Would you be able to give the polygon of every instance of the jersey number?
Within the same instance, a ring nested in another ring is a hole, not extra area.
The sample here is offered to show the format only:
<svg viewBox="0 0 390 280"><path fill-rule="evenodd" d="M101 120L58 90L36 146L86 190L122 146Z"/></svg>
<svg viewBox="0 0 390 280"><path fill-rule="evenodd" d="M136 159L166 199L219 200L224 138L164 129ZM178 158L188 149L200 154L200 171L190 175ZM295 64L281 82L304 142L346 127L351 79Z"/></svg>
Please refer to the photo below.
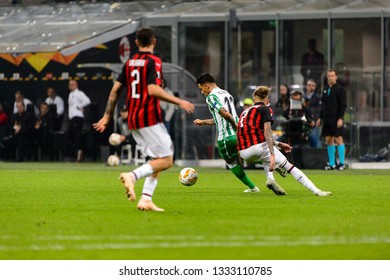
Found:
<svg viewBox="0 0 390 280"><path fill-rule="evenodd" d="M244 125L243 123L245 119L246 118L249 111L249 108L245 110L242 114L239 120L239 127L241 127L241 129Z"/></svg>
<svg viewBox="0 0 390 280"><path fill-rule="evenodd" d="M232 110L231 103L233 102L233 98L231 97L229 101L228 97L224 97L226 98L224 100L225 104L227 104L229 113L232 114Z"/></svg>
<svg viewBox="0 0 390 280"><path fill-rule="evenodd" d="M138 69L134 69L131 73L131 77L133 78L131 84L132 98L136 98L136 99L140 98L140 94L138 93L137 92L137 85L139 84L140 80L140 74Z"/></svg>

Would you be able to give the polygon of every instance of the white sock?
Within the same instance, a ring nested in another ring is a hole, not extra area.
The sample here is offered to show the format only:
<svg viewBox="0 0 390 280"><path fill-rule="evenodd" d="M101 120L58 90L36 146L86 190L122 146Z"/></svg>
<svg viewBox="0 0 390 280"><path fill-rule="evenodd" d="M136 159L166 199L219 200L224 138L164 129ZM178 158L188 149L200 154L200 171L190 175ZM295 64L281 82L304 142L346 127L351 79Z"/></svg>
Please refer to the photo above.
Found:
<svg viewBox="0 0 390 280"><path fill-rule="evenodd" d="M142 178L146 177L154 173L154 171L152 167L149 163L146 163L132 171L136 177L136 180L138 180Z"/></svg>
<svg viewBox="0 0 390 280"><path fill-rule="evenodd" d="M290 172L290 173L298 182L311 191L315 194L321 191L309 180L309 179L301 170L296 167L294 167Z"/></svg>
<svg viewBox="0 0 390 280"><path fill-rule="evenodd" d="M158 180L157 178L151 176L147 176L145 180L142 193L142 198L149 199L147 200L152 200L152 197L157 186Z"/></svg>
<svg viewBox="0 0 390 280"><path fill-rule="evenodd" d="M265 166L264 167L264 171L266 176L268 180L272 180L275 181L275 179L273 173L274 172L269 172L269 167Z"/></svg>

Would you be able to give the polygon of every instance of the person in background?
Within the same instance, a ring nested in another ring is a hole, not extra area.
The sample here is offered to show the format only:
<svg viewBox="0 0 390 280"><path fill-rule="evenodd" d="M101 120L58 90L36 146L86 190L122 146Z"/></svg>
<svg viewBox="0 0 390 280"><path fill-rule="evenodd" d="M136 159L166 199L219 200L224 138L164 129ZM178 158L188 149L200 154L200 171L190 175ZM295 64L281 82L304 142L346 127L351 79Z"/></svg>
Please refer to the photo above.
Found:
<svg viewBox="0 0 390 280"><path fill-rule="evenodd" d="M3 159L4 155L4 148L3 139L7 132L8 126L8 120L9 120L8 116L4 110L3 104L0 101L0 160Z"/></svg>
<svg viewBox="0 0 390 280"><path fill-rule="evenodd" d="M26 158L28 153L30 155L31 150L30 149L33 138L34 115L26 111L23 101L16 101L17 113L13 115L11 132L8 136L4 137L4 142L5 150L12 151L16 151L16 162L22 162Z"/></svg>
<svg viewBox="0 0 390 280"><path fill-rule="evenodd" d="M299 91L293 91L291 94L291 102L296 101L295 106L294 104L292 108L290 103L288 108L283 112L283 116L287 121L285 130L285 134L281 136L278 140L288 143L290 145L304 145L308 143L311 128L315 127L315 123L313 117L313 115L310 109L306 107L303 101L303 93ZM293 107L299 105L301 106L298 109Z"/></svg>
<svg viewBox="0 0 390 280"><path fill-rule="evenodd" d="M301 73L304 79L303 81L303 85L306 85L307 81L311 79L315 80L317 85L321 85L321 77L324 70L325 64L324 55L317 50L317 44L316 40L312 38L308 42L308 51L302 55L301 64Z"/></svg>
<svg viewBox="0 0 390 280"><path fill-rule="evenodd" d="M49 112L49 106L46 102L42 102L40 106L40 112L34 126L37 149L36 153L38 154L38 151L41 151L41 155L44 160L50 160L51 137L51 133L55 130L56 124L56 116Z"/></svg>
<svg viewBox="0 0 390 280"><path fill-rule="evenodd" d="M328 164L325 166L325 170L332 170L334 169L345 170L345 147L343 137L344 114L347 106L346 103L346 96L344 87L337 82L337 73L335 69L329 69L327 72L327 78L328 84L324 89L322 93L322 101L320 115L316 123L319 128L322 124L322 136L325 137L325 144L327 145L328 157ZM339 164L336 166L336 146L339 159Z"/></svg>
<svg viewBox="0 0 390 280"><path fill-rule="evenodd" d="M281 84L279 87L279 96L276 104L275 107L280 109L281 111L282 112L286 110L289 106L290 102L290 90L287 84Z"/></svg>
<svg viewBox="0 0 390 280"><path fill-rule="evenodd" d="M24 97L24 95L21 91L17 91L15 94L15 100L13 110L13 114L14 114L18 113L17 102L21 101L22 102L23 102L25 106L24 106L26 111L29 111L28 108L32 108L31 109L30 113L33 113L36 117L39 113L39 110L34 106L33 102L29 99Z"/></svg>
<svg viewBox="0 0 390 280"><path fill-rule="evenodd" d="M245 110L252 106L253 104L253 100L250 98L245 98L243 102L243 110Z"/></svg>
<svg viewBox="0 0 390 280"><path fill-rule="evenodd" d="M4 107L2 103L0 101L0 127L6 127L8 124L8 116L4 110ZM0 140L1 142L1 138Z"/></svg>
<svg viewBox="0 0 390 280"><path fill-rule="evenodd" d="M316 122L319 116L320 108L321 110L321 98L317 92L317 85L315 80L313 79L309 79L306 84L306 92L304 96L304 103L305 107L309 108L312 112L314 121ZM319 127L315 126L313 126L310 132L309 139L311 147L316 148L321 148L320 134L321 134Z"/></svg>
<svg viewBox="0 0 390 280"><path fill-rule="evenodd" d="M60 130L62 123L64 115L64 101L61 97L56 94L56 90L52 87L48 87L47 90L47 97L45 101L47 105L55 105L56 109L56 115L57 119L56 122L55 130Z"/></svg>
<svg viewBox="0 0 390 280"><path fill-rule="evenodd" d="M81 138L84 121L84 108L90 104L91 102L88 96L82 91L78 89L78 84L76 80L70 80L68 86L70 92L68 100L68 112L69 122L68 127L66 133L67 143L70 150L77 157L76 161L80 162L84 160L84 154L82 148Z"/></svg>

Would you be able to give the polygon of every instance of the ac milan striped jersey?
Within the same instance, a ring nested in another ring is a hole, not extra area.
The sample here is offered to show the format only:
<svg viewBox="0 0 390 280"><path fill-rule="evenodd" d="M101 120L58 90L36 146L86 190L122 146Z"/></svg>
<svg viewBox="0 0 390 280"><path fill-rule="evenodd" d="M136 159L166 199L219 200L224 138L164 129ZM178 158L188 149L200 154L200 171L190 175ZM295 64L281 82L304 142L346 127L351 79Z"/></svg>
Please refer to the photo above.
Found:
<svg viewBox="0 0 390 280"><path fill-rule="evenodd" d="M273 123L273 113L272 109L261 102L257 102L251 107L242 112L239 119L237 127L237 146L238 150L243 150L248 148L251 146L262 143L266 141L264 134L264 123L271 122L271 126Z"/></svg>
<svg viewBox="0 0 390 280"><path fill-rule="evenodd" d="M223 107L230 113L237 123L238 117L234 105L234 100L232 96L225 90L215 87L206 98L206 102L214 120L218 134L218 140L221 140L231 136L235 136L235 130L232 125L219 114L219 110Z"/></svg>
<svg viewBox="0 0 390 280"><path fill-rule="evenodd" d="M121 73L117 81L127 86L127 95L128 121L129 129L136 129L155 125L156 124L162 122L162 116L159 99L148 94L148 84L155 84L161 86L162 78L162 63L160 58L148 52L138 52L131 57L124 65Z"/></svg>

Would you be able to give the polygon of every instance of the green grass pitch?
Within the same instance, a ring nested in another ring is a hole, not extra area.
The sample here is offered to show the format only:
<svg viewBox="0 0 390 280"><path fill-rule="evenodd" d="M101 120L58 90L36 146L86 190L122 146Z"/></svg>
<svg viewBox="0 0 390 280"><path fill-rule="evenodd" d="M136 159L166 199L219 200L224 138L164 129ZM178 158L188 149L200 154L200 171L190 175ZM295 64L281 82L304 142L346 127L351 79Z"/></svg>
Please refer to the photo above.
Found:
<svg viewBox="0 0 390 280"><path fill-rule="evenodd" d="M265 187L265 177L262 170L247 170L248 174L261 189L260 193L249 194L243 193L244 187L227 169L197 168L199 175L198 183L191 187L182 186L178 181L179 167L174 167L162 174L154 198L155 203L167 211L162 213L138 211L135 203L128 202L118 176L120 172L130 170L129 166L107 167L100 163L88 164L60 163L0 163L0 259L6 260L13 259L87 259L170 260L174 259L193 260L218 259L312 260L371 259L390 259L390 170L359 170L333 171L305 170L306 175L322 190L332 191L333 197L317 197L298 183L290 175L285 179L275 173L275 177L289 195L278 197ZM136 186L136 194L140 196L143 183L141 179Z"/></svg>

